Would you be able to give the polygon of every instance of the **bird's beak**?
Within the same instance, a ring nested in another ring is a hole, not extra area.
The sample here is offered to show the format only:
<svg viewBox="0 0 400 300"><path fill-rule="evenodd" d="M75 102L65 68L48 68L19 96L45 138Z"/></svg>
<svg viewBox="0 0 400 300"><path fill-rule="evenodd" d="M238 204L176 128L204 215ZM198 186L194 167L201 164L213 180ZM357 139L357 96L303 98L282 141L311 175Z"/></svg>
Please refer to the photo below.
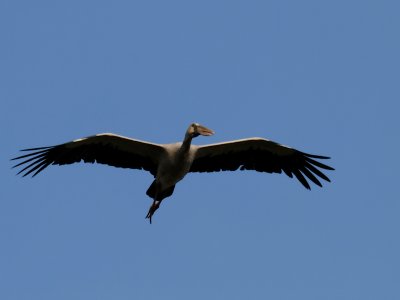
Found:
<svg viewBox="0 0 400 300"><path fill-rule="evenodd" d="M205 136L210 136L214 134L214 131L201 125L198 125L196 129L198 134Z"/></svg>

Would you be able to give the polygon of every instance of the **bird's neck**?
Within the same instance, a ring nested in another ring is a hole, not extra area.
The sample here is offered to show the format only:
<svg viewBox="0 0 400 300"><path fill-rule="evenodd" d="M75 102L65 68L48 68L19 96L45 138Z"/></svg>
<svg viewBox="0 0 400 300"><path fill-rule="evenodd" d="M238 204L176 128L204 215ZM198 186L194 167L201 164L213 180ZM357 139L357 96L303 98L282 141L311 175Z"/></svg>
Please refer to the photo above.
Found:
<svg viewBox="0 0 400 300"><path fill-rule="evenodd" d="M181 151L185 152L189 151L191 145L192 137L190 134L186 134L182 144L181 147Z"/></svg>

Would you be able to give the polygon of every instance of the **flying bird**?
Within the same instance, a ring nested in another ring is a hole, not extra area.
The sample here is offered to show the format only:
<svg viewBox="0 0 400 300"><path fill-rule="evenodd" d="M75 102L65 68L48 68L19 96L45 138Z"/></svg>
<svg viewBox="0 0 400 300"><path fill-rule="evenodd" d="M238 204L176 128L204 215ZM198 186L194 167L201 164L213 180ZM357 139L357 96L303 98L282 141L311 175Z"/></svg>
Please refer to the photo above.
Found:
<svg viewBox="0 0 400 300"><path fill-rule="evenodd" d="M309 154L277 143L273 141L257 137L204 145L191 145L192 139L200 135L205 136L213 135L214 131L197 123L192 123L188 128L182 142L167 144L157 144L130 138L110 133L103 133L75 140L59 145L21 150L29 153L12 159L13 160L23 160L14 166L23 168L17 173L26 176L30 174L34 177L50 165L63 165L76 163L82 161L86 163L99 163L121 168L140 169L150 172L155 178L146 193L153 201L146 216L151 224L153 215L160 205L163 199L172 195L176 184L189 172L210 172L244 170L252 170L270 173L284 173L291 178L295 176L306 189L311 189L308 179L318 186L322 187L320 179L330 182L329 178L318 169L333 170L333 168L318 161L315 159L329 159L329 157Z"/></svg>

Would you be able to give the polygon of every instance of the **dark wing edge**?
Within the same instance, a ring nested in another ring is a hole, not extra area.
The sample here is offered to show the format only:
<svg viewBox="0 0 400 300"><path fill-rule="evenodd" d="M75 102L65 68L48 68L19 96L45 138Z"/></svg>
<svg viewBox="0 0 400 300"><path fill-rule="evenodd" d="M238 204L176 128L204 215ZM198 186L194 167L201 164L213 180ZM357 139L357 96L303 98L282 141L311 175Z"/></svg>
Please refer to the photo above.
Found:
<svg viewBox="0 0 400 300"><path fill-rule="evenodd" d="M330 179L319 169L330 170L335 169L316 160L317 159L322 160L331 158L330 157L306 153L279 144L268 140L257 138L246 140L241 140L237 142L237 149L235 149L235 141L231 142L232 149L228 146L229 142L225 143L210 145L206 145L203 149L206 151L202 151L202 146L199 147L200 153L196 156L189 172L210 172L244 170L254 170L259 172L276 173L281 174L283 172L292 179L295 176L306 189L311 189L308 179L320 187L323 187L319 179L320 178L330 183ZM216 149L215 153L212 148Z"/></svg>
<svg viewBox="0 0 400 300"><path fill-rule="evenodd" d="M308 179L320 187L322 187L322 185L318 178L318 177L328 182L332 181L320 170L318 168L331 171L336 170L332 167L327 165L320 162L314 159L330 159L330 157L318 155L311 154L295 150L293 156L285 159L281 158L282 162L282 166L281 168L285 174L291 178L293 178L293 173L306 189L310 190L311 188L307 180Z"/></svg>
<svg viewBox="0 0 400 300"><path fill-rule="evenodd" d="M110 134L101 134L97 135L54 146L24 149L21 151L30 153L13 158L10 160L23 160L11 168L23 167L16 175L22 174L23 178L31 173L33 178L50 165L63 165L76 163L82 161L86 163L99 163L121 168L142 169L148 171L155 177L157 169L157 159L162 150L161 145L131 139L116 135Z"/></svg>

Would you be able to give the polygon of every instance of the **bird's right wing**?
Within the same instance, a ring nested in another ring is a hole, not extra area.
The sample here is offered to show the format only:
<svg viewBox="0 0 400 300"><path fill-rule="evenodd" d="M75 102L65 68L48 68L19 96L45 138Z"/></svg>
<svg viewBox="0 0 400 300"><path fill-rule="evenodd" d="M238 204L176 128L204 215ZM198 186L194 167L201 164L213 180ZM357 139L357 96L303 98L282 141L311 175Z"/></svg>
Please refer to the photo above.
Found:
<svg viewBox="0 0 400 300"><path fill-rule="evenodd" d="M253 170L261 172L274 173L279 173L283 172L290 177L294 176L309 190L310 186L306 179L307 178L319 186L323 186L315 175L327 181L331 180L316 167L327 170L335 170L332 168L314 159L327 159L330 157L308 154L263 138L249 138L247 139L237 140L214 144L198 146L194 160L191 167L190 172L210 172L242 170Z"/></svg>
<svg viewBox="0 0 400 300"><path fill-rule="evenodd" d="M159 160L165 150L161 145L133 139L109 133L103 133L54 146L26 149L20 151L29 151L30 153L11 159L14 160L24 160L13 167L25 166L20 170L18 174L23 173L23 176L33 173L32 177L36 175L50 165L62 165L75 163L83 160L86 164L95 162L116 167L136 169L143 169L149 172L155 176Z"/></svg>

